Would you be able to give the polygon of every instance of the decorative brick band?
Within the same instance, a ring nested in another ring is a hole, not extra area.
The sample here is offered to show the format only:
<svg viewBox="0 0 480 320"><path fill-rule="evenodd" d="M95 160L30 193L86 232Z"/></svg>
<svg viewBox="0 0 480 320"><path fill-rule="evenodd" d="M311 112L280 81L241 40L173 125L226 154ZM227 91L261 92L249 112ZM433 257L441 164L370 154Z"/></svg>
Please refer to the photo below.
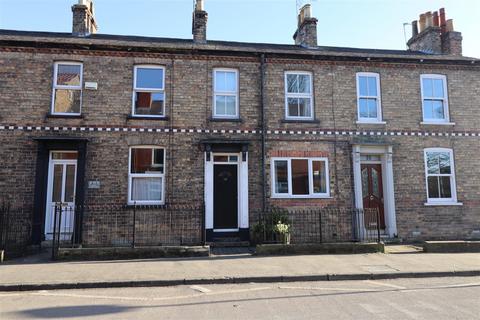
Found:
<svg viewBox="0 0 480 320"><path fill-rule="evenodd" d="M292 151L294 150L286 151L278 150L274 150L270 152L270 156L273 157L328 157L328 152L322 151Z"/></svg>
<svg viewBox="0 0 480 320"><path fill-rule="evenodd" d="M262 130L250 129L213 129L191 128L172 128L132 127L82 126L28 126L10 125L0 125L0 131L8 130L11 131L40 131L59 132L63 131L84 132L128 132L183 133L222 134L261 134ZM303 136L416 136L427 137L431 136L436 137L480 137L480 131L444 132L420 131L395 131L355 130L334 130L326 129L324 130L267 130L267 135L282 136L286 135Z"/></svg>

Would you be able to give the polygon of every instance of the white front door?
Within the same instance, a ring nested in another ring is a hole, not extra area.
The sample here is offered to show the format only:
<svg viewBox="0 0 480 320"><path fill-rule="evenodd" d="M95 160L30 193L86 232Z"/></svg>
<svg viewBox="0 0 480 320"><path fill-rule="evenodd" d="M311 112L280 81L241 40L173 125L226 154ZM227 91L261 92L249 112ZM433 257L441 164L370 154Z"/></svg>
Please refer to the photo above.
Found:
<svg viewBox="0 0 480 320"><path fill-rule="evenodd" d="M77 165L77 152L67 151L53 151L50 153L48 179L45 227L45 236L46 240L51 240L54 231L55 211L55 204L62 205L62 210L60 230L62 234L62 238L66 238L73 233L74 223L75 193Z"/></svg>

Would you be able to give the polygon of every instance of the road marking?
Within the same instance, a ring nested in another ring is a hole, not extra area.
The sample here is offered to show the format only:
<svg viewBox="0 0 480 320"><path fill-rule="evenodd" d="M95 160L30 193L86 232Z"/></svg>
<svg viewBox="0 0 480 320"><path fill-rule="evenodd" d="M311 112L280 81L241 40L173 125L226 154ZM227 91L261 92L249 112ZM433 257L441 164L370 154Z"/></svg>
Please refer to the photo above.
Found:
<svg viewBox="0 0 480 320"><path fill-rule="evenodd" d="M443 285L428 287L411 288L411 289L405 288L407 289L401 290L404 291L412 292L419 291L431 290L444 289L450 289L461 288L472 287L476 287L480 286L480 281L475 283L453 284L451 285Z"/></svg>
<svg viewBox="0 0 480 320"><path fill-rule="evenodd" d="M345 288L325 287L307 287L287 286L280 286L277 288L282 289L305 290L312 290L333 291L349 291L349 292L353 291L360 292L358 291L365 292L378 292L383 290L372 289L366 288Z"/></svg>
<svg viewBox="0 0 480 320"><path fill-rule="evenodd" d="M375 285L381 286L403 290L407 289L406 287L402 286L395 285L390 283L383 282L372 280L366 280L363 282L368 283Z"/></svg>
<svg viewBox="0 0 480 320"><path fill-rule="evenodd" d="M211 290L200 286L194 285L195 286L190 286L190 289L203 293L207 293L211 292Z"/></svg>
<svg viewBox="0 0 480 320"><path fill-rule="evenodd" d="M410 307L404 307L397 303L391 301L387 303L391 308L395 309L413 319L419 319L420 317L420 315L410 310Z"/></svg>
<svg viewBox="0 0 480 320"><path fill-rule="evenodd" d="M233 290L218 291L214 292L209 292L202 294L194 294L178 296L160 297L151 297L151 298L123 296L97 295L76 294L49 292L35 292L29 293L26 295L57 297L82 298L80 299L100 299L115 300L138 301L163 301L179 299L187 299L208 296L222 295L240 293L256 291L271 290L276 288L272 287L255 287L257 288L252 288Z"/></svg>
<svg viewBox="0 0 480 320"><path fill-rule="evenodd" d="M7 293L5 294L0 294L0 297L10 297L19 296L26 295L23 293Z"/></svg>

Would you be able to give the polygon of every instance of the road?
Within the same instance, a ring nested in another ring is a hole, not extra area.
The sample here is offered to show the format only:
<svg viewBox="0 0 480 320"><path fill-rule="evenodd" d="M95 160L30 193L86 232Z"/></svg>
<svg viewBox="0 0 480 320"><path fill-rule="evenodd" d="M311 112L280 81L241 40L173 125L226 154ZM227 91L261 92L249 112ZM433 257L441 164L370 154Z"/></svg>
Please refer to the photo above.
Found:
<svg viewBox="0 0 480 320"><path fill-rule="evenodd" d="M224 285L183 286L176 287L67 290L0 293L0 319L174 319L355 319L480 319L480 277L455 278L405 279L374 281L309 282Z"/></svg>

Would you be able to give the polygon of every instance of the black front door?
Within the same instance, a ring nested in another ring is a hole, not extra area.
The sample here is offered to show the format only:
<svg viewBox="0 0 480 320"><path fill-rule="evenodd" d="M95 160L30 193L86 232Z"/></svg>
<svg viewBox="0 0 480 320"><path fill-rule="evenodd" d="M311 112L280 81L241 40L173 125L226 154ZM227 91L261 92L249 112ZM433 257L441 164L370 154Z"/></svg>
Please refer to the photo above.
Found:
<svg viewBox="0 0 480 320"><path fill-rule="evenodd" d="M238 184L237 165L221 164L215 164L214 167L214 229L238 229Z"/></svg>

